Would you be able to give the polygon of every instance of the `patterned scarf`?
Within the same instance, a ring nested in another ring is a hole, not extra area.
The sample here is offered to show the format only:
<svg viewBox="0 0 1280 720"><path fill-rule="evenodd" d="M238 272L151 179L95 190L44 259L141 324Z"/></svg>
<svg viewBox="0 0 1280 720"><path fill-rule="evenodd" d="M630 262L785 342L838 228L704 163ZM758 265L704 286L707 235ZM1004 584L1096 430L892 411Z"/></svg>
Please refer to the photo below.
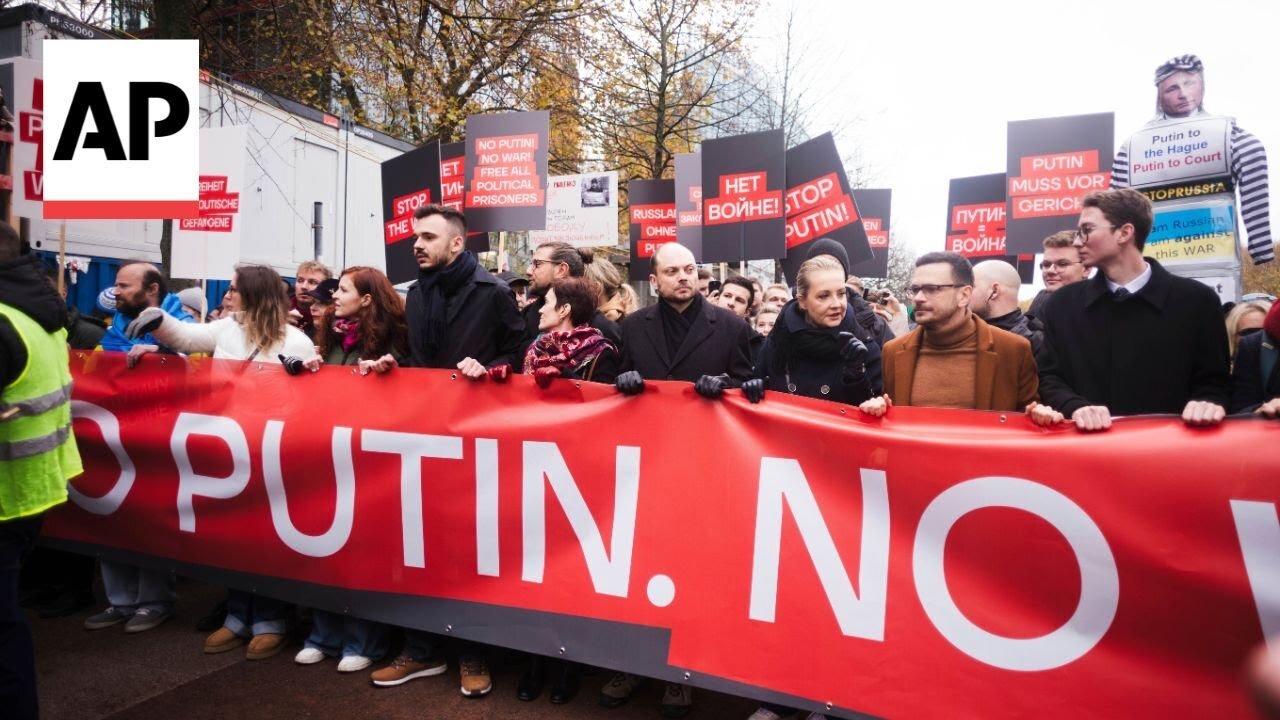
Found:
<svg viewBox="0 0 1280 720"><path fill-rule="evenodd" d="M548 367L555 367L562 370L576 368L607 350L617 351L608 340L595 328L586 323L566 331L543 333L527 350L524 361L523 372L528 374L539 368Z"/></svg>

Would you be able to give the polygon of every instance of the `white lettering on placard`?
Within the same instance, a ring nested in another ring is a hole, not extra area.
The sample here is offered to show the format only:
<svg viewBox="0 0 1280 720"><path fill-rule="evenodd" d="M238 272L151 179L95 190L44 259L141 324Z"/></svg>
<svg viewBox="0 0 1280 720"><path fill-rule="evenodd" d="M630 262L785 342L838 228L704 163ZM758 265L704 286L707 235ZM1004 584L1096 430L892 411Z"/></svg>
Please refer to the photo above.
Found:
<svg viewBox="0 0 1280 720"><path fill-rule="evenodd" d="M1119 580L1114 557L1100 529L1080 507L1064 495L1044 485L1019 478L986 476L957 484L938 495L925 510L918 525L913 552L913 572L917 593L927 616L942 635L956 648L987 665L1015 671L1043 671L1066 665L1087 653L1102 639L1114 619L1119 600ZM1080 598L1073 616L1053 632L1034 638L1008 638L988 632L966 618L949 592L943 566L944 551L950 529L966 514L987 507L1009 507L1031 513L1053 525L1067 540L1079 564L1081 583Z"/></svg>
<svg viewBox="0 0 1280 720"><path fill-rule="evenodd" d="M594 589L597 593L626 598L628 593L639 489L640 448L620 445L616 448L614 513L610 549L605 549L598 524L595 520L555 443L527 441L523 443L522 511L523 515L523 557L522 580L541 584L544 575L546 531L544 478L561 506L580 545Z"/></svg>
<svg viewBox="0 0 1280 720"><path fill-rule="evenodd" d="M273 526L278 536L288 547L301 554L313 557L328 557L340 550L346 543L352 531L355 505L355 476L351 451L352 428L335 426L332 432L332 457L336 486L335 511L329 529L316 536L299 531L290 518L280 459L280 446L284 423L276 420L266 422L263 439L263 469Z"/></svg>
<svg viewBox="0 0 1280 720"><path fill-rule="evenodd" d="M476 454L476 522L477 574L498 577L500 568L499 521L498 445L496 439L477 438L475 442Z"/></svg>
<svg viewBox="0 0 1280 720"><path fill-rule="evenodd" d="M226 500L235 497L245 489L250 477L250 453L246 437L241 427L234 419L218 416L184 412L179 414L171 435L170 448L179 472L177 502L180 531L193 533L197 530L193 502L195 496ZM194 434L222 439L230 452L233 466L229 475L222 477L199 474L194 471L187 448L187 441Z"/></svg>
<svg viewBox="0 0 1280 720"><path fill-rule="evenodd" d="M121 440L119 422L114 413L95 404L78 400L71 400L71 409L73 418L92 421L99 426L104 442L120 466L120 472L110 491L99 497L90 497L80 492L72 482L67 487L69 498L77 505L87 511L99 515L110 515L118 509L127 497L136 479L136 469Z"/></svg>
<svg viewBox="0 0 1280 720"><path fill-rule="evenodd" d="M425 568L421 460L425 458L431 458L459 460L463 458L463 442L461 437L373 430L365 430L361 432L362 451L401 455L401 499L403 562L406 567Z"/></svg>
<svg viewBox="0 0 1280 720"><path fill-rule="evenodd" d="M1247 574L1264 636L1272 648L1280 647L1280 524L1274 503L1257 501L1231 500L1230 504Z"/></svg>
<svg viewBox="0 0 1280 720"><path fill-rule="evenodd" d="M753 558L749 618L773 623L776 611L784 503L790 509L831 608L844 635L882 641L884 637L890 527L886 477L884 471L861 469L863 515L859 565L858 594L854 591L851 581L799 462L795 459L764 457L761 461Z"/></svg>

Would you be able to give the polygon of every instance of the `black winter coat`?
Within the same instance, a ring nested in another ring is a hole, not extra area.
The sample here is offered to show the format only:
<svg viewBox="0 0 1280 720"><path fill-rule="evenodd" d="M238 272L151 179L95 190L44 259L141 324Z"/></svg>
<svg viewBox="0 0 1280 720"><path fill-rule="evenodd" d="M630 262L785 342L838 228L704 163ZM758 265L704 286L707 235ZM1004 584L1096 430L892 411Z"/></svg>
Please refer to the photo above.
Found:
<svg viewBox="0 0 1280 720"><path fill-rule="evenodd" d="M1265 331L1260 331L1239 340L1234 368L1231 402L1228 408L1231 413L1252 412L1265 402L1280 396L1280 362L1271 371L1269 378L1262 378L1261 358L1263 351L1274 354L1280 352L1280 343L1269 337Z"/></svg>
<svg viewBox="0 0 1280 720"><path fill-rule="evenodd" d="M422 357L412 338L423 331L425 320L417 282L410 286L406 302L406 313L411 342L409 366L454 369L461 360L470 357L489 368L506 362L517 369L523 360L520 354L524 322L517 308L513 294L506 284L478 265L471 281L447 299L446 317L448 325L446 345L433 357Z"/></svg>
<svg viewBox="0 0 1280 720"><path fill-rule="evenodd" d="M621 323L622 345L621 371L637 370L645 379L695 381L703 375L729 374L734 386L751 377L750 341L751 331L747 323L728 310L703 301L701 310L674 357L668 356L660 305L656 303L628 315Z"/></svg>
<svg viewBox="0 0 1280 720"><path fill-rule="evenodd" d="M1227 336L1217 295L1212 289L1194 280L1172 275L1154 260L1147 259L1153 271L1149 281L1138 293L1119 301L1112 296L1101 271L1091 279L1067 285L1053 292L1040 317L1045 329L1044 342L1038 358L1041 401L1070 417L1075 410L1086 405L1105 405L1114 416L1155 413L1180 414L1188 400L1205 400L1227 407L1230 395Z"/></svg>
<svg viewBox="0 0 1280 720"><path fill-rule="evenodd" d="M869 351L862 368L849 367L840 359L807 356L793 343L794 334L808 327L804 314L794 299L782 309L773 330L766 339L755 369L755 376L766 379L769 390L856 405L880 392L881 362L881 349L876 340L850 313L846 313L843 323L837 331L851 332L865 343Z"/></svg>

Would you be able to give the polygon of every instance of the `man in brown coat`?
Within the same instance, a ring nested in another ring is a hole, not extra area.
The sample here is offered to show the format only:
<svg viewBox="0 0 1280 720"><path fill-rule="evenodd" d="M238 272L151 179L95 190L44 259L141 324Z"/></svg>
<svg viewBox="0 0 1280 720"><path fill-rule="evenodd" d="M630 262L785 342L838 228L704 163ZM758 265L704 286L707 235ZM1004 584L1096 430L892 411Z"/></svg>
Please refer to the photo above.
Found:
<svg viewBox="0 0 1280 720"><path fill-rule="evenodd" d="M884 345L882 363L885 396L869 400L860 407L867 414L882 415L892 404L989 410L1020 411L1035 406L1038 390L1037 371L1029 340L987 324L970 310L974 281L972 267L966 258L953 253L928 253L917 260L909 290L915 305L916 329Z"/></svg>

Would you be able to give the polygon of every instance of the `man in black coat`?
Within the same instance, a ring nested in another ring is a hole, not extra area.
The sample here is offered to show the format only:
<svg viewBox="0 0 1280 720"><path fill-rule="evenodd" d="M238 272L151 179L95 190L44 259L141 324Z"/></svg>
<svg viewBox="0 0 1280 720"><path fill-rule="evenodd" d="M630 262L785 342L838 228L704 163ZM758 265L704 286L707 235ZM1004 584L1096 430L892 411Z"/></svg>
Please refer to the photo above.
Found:
<svg viewBox="0 0 1280 720"><path fill-rule="evenodd" d="M1227 337L1216 292L1197 281L1170 274L1154 260L1143 258L1142 248L1154 220L1150 201L1139 192L1126 189L1092 193L1084 198L1075 243L1085 264L1099 269L1092 279L1062 287L1051 296L1041 318L1045 328L1044 343L1039 357L1041 400L1087 431L1109 428L1112 414L1180 413L1189 426L1215 425L1224 418L1230 391Z"/></svg>
<svg viewBox="0 0 1280 720"><path fill-rule="evenodd" d="M465 249L466 224L462 213L437 205L428 205L416 209L413 224L415 233L414 254L420 269L418 281L409 288L406 304L406 313L410 339L410 366L457 369L472 379L479 379L490 368L505 364L515 367L521 362L521 341L525 328L511 291L505 284L479 265L475 255Z"/></svg>
<svg viewBox="0 0 1280 720"><path fill-rule="evenodd" d="M585 273L585 260L575 247L559 241L540 244L536 250L528 268L529 287L528 292L530 300L522 311L525 327L520 354L521 359L528 348L539 336L539 315L545 303L545 295L555 281L567 277L583 277ZM597 309L589 324L596 329L617 348L621 347L620 329L616 323L606 317Z"/></svg>

